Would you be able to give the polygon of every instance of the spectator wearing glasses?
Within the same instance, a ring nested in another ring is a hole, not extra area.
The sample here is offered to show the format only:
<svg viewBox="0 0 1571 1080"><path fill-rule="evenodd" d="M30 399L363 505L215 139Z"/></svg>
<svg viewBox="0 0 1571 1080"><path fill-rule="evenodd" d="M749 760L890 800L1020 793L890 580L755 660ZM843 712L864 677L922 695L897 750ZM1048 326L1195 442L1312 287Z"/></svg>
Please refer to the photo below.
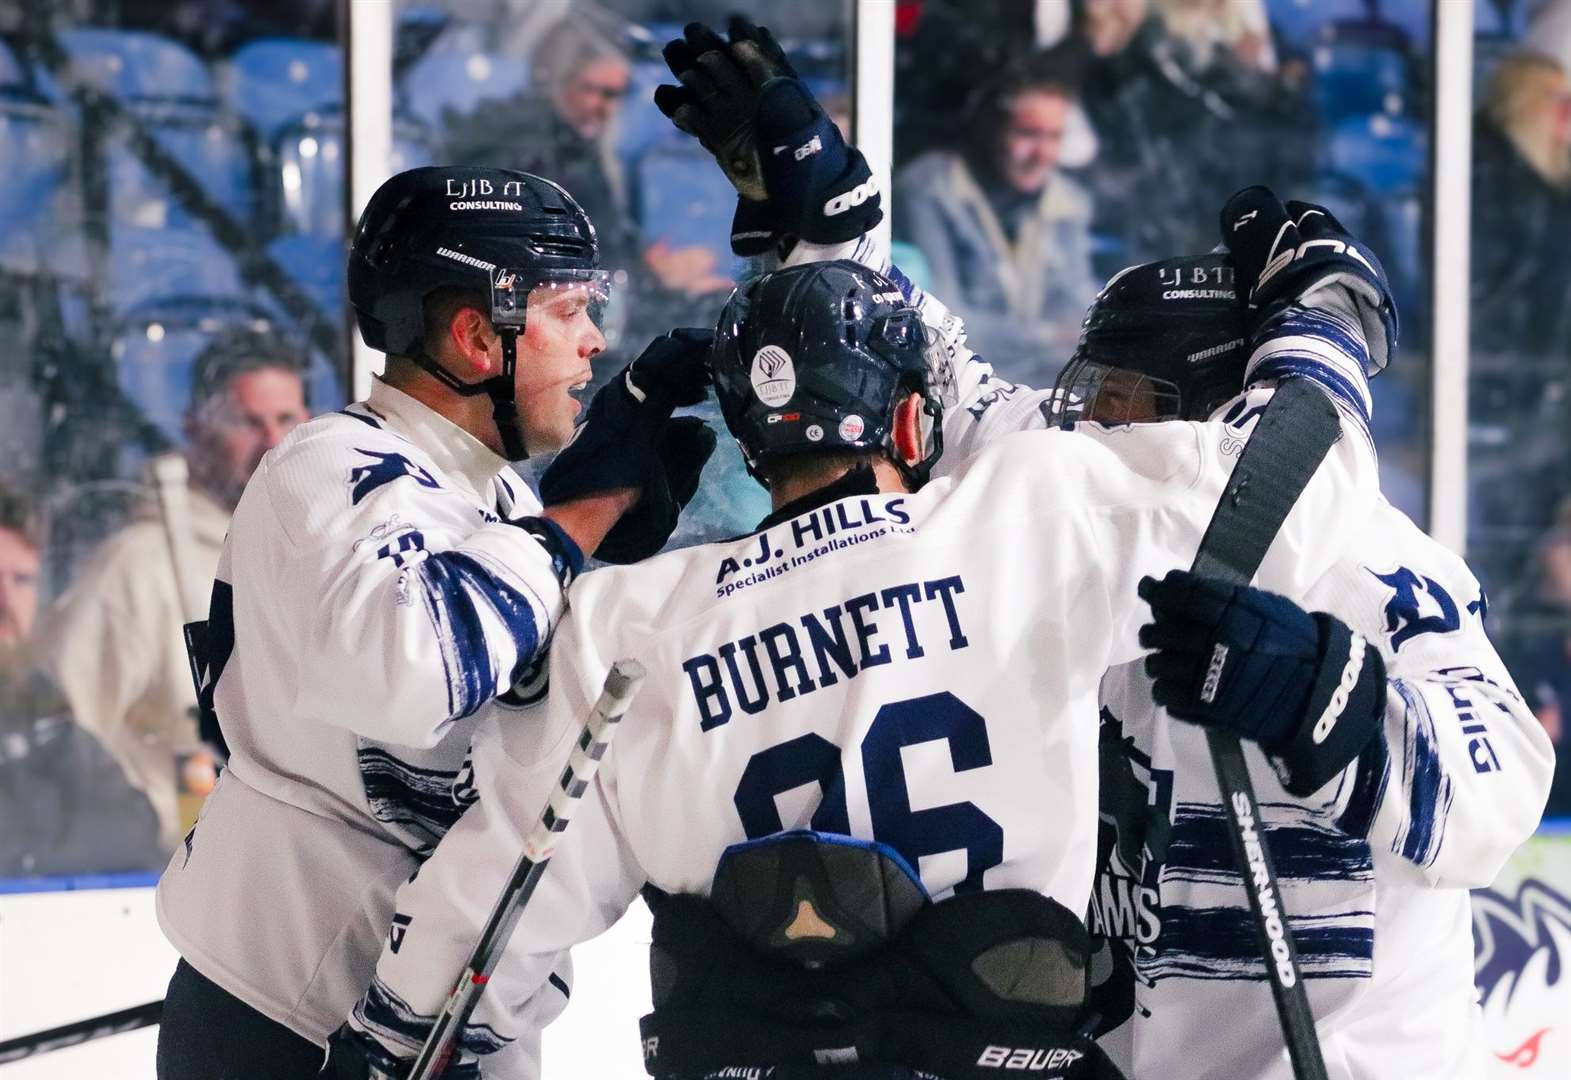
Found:
<svg viewBox="0 0 1571 1080"><path fill-rule="evenodd" d="M630 294L641 311L637 321L669 325L676 312L661 315L646 309L689 306L684 298L730 288L733 282L717 269L716 254L704 247L674 247L663 240L645 245L631 208L629 185L613 143L614 128L631 83L628 57L620 42L622 25L608 16L580 12L557 22L543 32L530 54L530 84L523 93L506 104L488 107L450 123L446 157L456 164L515 168L551 179L570 193L596 224L605 265L628 268L633 277Z"/></svg>
<svg viewBox="0 0 1571 1080"><path fill-rule="evenodd" d="M212 756L198 735L195 694L181 626L194 614L205 616L209 590L231 514L261 457L309 415L298 361L279 341L247 330L234 330L217 336L196 359L185 425L188 443L183 459L190 482L174 495L177 502L150 500L141 514L89 556L78 576L46 618L38 658L67 697L77 721L100 740L157 810L163 851L172 852L193 819L200 798L214 778Z"/></svg>

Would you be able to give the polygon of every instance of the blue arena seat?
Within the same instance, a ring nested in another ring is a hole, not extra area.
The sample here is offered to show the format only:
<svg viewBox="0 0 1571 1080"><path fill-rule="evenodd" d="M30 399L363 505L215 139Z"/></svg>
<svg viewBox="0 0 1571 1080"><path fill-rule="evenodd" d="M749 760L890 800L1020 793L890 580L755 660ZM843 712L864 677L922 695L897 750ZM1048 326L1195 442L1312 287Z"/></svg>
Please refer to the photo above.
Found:
<svg viewBox="0 0 1571 1080"><path fill-rule="evenodd" d="M1410 58L1407 53L1386 43L1352 40L1332 40L1316 46L1311 53L1314 70L1312 96L1321 115L1331 122L1383 112L1394 116L1412 112Z"/></svg>
<svg viewBox="0 0 1571 1080"><path fill-rule="evenodd" d="M122 101L172 101L215 105L219 99L212 76L200 58L183 44L158 34L144 31L103 28L80 28L63 31L57 37L68 58L72 78ZM64 100L68 96L51 75L41 73L39 83L54 100Z"/></svg>
<svg viewBox="0 0 1571 1080"><path fill-rule="evenodd" d="M277 186L282 232L341 236L347 231L344 220L345 132L342 112L333 112L307 117L278 131L268 157L273 173L269 182ZM394 172L436 162L430 136L424 126L404 118L395 118L389 169Z"/></svg>
<svg viewBox="0 0 1571 1080"><path fill-rule="evenodd" d="M398 87L400 107L412 117L433 127L441 125L446 109L461 115L472 113L484 103L510 98L527 88L530 69L526 60L492 51L493 43L487 40L483 26L455 25L442 33L424 54L400 75Z"/></svg>
<svg viewBox="0 0 1571 1080"><path fill-rule="evenodd" d="M40 102L0 92L0 162L5 162L6 180L0 187L0 269L14 274L79 276L81 271L80 246L80 214L70 209L76 202L68 198L73 136L56 109ZM75 260L63 258L69 249L75 251Z"/></svg>
<svg viewBox="0 0 1571 1080"><path fill-rule="evenodd" d="M346 243L341 235L286 235L277 238L268 245L267 252L308 295L326 320L341 321L346 303Z"/></svg>
<svg viewBox="0 0 1571 1080"><path fill-rule="evenodd" d="M33 87L30 72L6 40L0 39L0 93L29 93Z"/></svg>
<svg viewBox="0 0 1571 1080"><path fill-rule="evenodd" d="M206 194L232 217L245 224L255 219L258 209L255 159L245 129L235 121L208 107L165 106L152 110L138 110L137 115L157 143ZM111 218L141 227L186 227L196 220L173 186L147 167L123 132L112 132L102 143L108 177Z"/></svg>
<svg viewBox="0 0 1571 1080"><path fill-rule="evenodd" d="M1366 117L1351 118L1335 125L1330 131L1325 144L1327 161L1333 170L1355 179L1371 191L1381 193L1411 189L1422 182L1427 166L1428 143L1426 131L1420 123L1383 114L1374 114Z"/></svg>
<svg viewBox="0 0 1571 1080"><path fill-rule="evenodd" d="M194 228L143 228L130 225L114 225L110 231L109 260L105 273L112 286L101 291L116 315L175 297L198 295L238 299L247 294L233 257L204 231Z"/></svg>
<svg viewBox="0 0 1571 1080"><path fill-rule="evenodd" d="M226 97L232 109L251 123L262 139L269 140L281 127L311 112L340 111L343 105L343 50L336 44L306 39L272 37L252 40L236 51L227 64Z"/></svg>
<svg viewBox="0 0 1571 1080"><path fill-rule="evenodd" d="M1272 28L1286 45L1306 50L1315 43L1326 28L1332 24L1368 20L1371 12L1370 0L1267 0L1267 13ZM1397 28L1415 45L1424 45L1429 39L1430 0L1377 0L1374 9L1376 18ZM1480 0L1479 7L1484 6L1489 0Z"/></svg>
<svg viewBox="0 0 1571 1080"><path fill-rule="evenodd" d="M735 190L695 141L689 146L656 149L643 156L637 164L636 181L639 215L646 244L664 240L675 247L695 246L708 248L717 254L717 266L723 270L734 261L729 245L730 226L735 204Z"/></svg>

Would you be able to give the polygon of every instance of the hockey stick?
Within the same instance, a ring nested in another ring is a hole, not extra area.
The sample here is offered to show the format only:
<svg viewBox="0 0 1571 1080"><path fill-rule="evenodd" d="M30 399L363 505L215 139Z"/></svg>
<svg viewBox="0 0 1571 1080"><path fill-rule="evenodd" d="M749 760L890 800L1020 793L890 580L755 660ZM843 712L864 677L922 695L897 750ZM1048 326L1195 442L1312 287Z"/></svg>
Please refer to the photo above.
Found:
<svg viewBox="0 0 1571 1080"><path fill-rule="evenodd" d="M444 1074L460 1044L461 1033L546 866L578 800L587 789L627 707L645 675L644 667L635 660L620 660L613 665L576 746L535 826L525 838L523 849L469 957L409 1073L409 1080L436 1080Z"/></svg>
<svg viewBox="0 0 1571 1080"><path fill-rule="evenodd" d="M1250 583L1280 527L1340 433L1338 410L1324 392L1306 378L1289 378L1279 386L1248 439L1204 535L1191 571L1236 584ZM1228 732L1207 727L1206 736L1223 803L1228 811L1230 845L1243 877L1259 945L1296 1080L1325 1080L1327 1075L1274 868L1270 858L1247 765L1238 739Z"/></svg>
<svg viewBox="0 0 1571 1080"><path fill-rule="evenodd" d="M37 1054L46 1053L91 1041L157 1024L161 1018L164 1002L160 1000L0 1042L0 1064L12 1063Z"/></svg>

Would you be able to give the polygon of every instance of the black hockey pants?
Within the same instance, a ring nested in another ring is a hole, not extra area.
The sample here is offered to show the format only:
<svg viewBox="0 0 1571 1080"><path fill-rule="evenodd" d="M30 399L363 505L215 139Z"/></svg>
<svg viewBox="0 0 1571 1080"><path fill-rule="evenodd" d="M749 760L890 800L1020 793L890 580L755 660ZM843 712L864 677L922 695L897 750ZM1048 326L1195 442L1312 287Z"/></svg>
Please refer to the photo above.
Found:
<svg viewBox="0 0 1571 1080"><path fill-rule="evenodd" d="M170 981L162 1014L157 1049L157 1080L315 1080L324 1061L325 1049L253 1009L196 971L182 959Z"/></svg>

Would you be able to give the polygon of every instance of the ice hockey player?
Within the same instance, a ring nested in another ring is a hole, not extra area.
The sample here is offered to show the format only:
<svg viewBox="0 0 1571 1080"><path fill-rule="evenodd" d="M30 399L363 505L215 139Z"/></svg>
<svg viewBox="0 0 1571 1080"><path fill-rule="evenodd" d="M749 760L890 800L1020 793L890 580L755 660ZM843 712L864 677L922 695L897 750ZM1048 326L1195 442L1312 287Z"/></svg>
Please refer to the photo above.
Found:
<svg viewBox="0 0 1571 1080"><path fill-rule="evenodd" d="M544 475L542 505L506 463L562 446L573 433L581 389L604 342L595 320L610 274L598 267L594 227L562 188L524 172L435 166L395 175L369 200L353 239L347 278L363 339L389 357L367 400L301 426L266 457L240 498L222 556L208 620L195 634L204 708L213 711L231 752L227 769L159 884L159 922L183 957L170 985L159 1038L158 1075L165 1080L315 1076L326 1040L365 988L393 915L392 896L473 796L460 774L474 724L488 715L507 727L533 692L526 676L551 635L566 586L589 553L632 559L659 549L693 487L714 435L695 421L669 420L674 406L705 394L710 333L675 331L655 343L593 400L575 440ZM563 1002L542 997L535 1005L547 1016ZM519 1042L508 1053L527 1058L534 1049Z"/></svg>
<svg viewBox="0 0 1571 1080"><path fill-rule="evenodd" d="M1264 826L1331 1078L1477 1077L1486 1070L1475 992L1469 889L1486 886L1539 821L1553 771L1553 750L1486 636L1484 595L1466 565L1383 499L1359 525L1344 555L1299 603L1258 589L1220 584L1177 571L1142 586L1156 617L1141 639L1155 654L1109 671L1102 686L1102 850L1089 925L1112 946L1115 976L1103 970L1093 1006L1103 1014L1101 1044L1130 1075L1287 1080L1291 1075L1252 932L1243 885L1229 850L1204 730L1173 718L1227 730L1245 741ZM1107 286L1089 311L1078 351L1059 379L1051 418L1109 423L1207 418L1230 397L1244 366L1245 313L1233 296L1230 261L1211 255L1152 263L1127 270ZM1211 660L1224 649L1231 658L1215 679Z"/></svg>
<svg viewBox="0 0 1571 1080"><path fill-rule="evenodd" d="M1251 751L1257 786L1278 796L1267 823L1289 851L1286 910L1313 913L1332 906L1322 931L1312 917L1296 921L1332 1075L1468 1075L1475 1028L1466 887L1486 882L1537 821L1552 764L1546 741L1523 708L1482 630L1484 598L1466 568L1383 501L1361 528L1352 556L1317 587L1316 599L1358 627L1371 648L1356 684L1368 706L1361 730L1349 723L1317 747L1322 772L1344 754L1357 760L1312 798L1294 797ZM1278 354L1255 363L1286 373L1315 361L1303 339L1319 336L1329 346L1354 324L1367 333L1374 367L1390 355L1395 321L1382 316L1384 285L1351 260L1325 259L1319 277L1340 279L1345 296L1322 288L1310 305L1282 285L1321 286L1315 274L1279 274L1274 296L1235 298L1232 259L1220 256L1168 260L1129 272L1109 286L1089 317L1085 344L1052 393L1011 384L965 348L963 329L938 301L908 283L866 237L837 245L805 245L777 225L767 196L783 186L774 176L762 202L739 197L739 219L765 223L742 239L792 250L788 262L842 253L890 273L951 350L961 405L946 412L943 472L958 467L994 439L1013 430L1086 417L1109 423L1219 414L1243 434L1271 395L1265 386L1231 402L1262 307L1288 305L1256 341ZM1227 851L1202 732L1166 721L1136 663L1124 669L1116 717L1104 730L1104 832L1120 841L1103 862L1093 914L1142 958L1142 1008L1109 1045L1120 1062L1138 1075L1212 1071L1212 1075L1286 1075L1281 1042L1245 921L1243 894ZM700 26L667 48L680 80L706 92L705 105L668 90L667 103L688 108L681 122L715 148L714 124L736 114L758 56L769 53L767 32L738 23L727 43ZM1209 664L1218 630L1184 620L1172 592L1193 587L1198 607L1214 613L1222 604L1180 576L1171 591L1155 586L1160 618L1189 652L1168 657L1179 677ZM1353 659L1350 640L1317 613L1313 639L1300 612L1300 667L1339 675ZM1320 209L1294 203L1294 217L1323 256L1360 246ZM1235 670L1271 669L1279 635L1260 637L1261 657L1248 656L1234 632ZM1445 999L1433 1013L1410 1008L1411 996L1432 984ZM1121 1010L1099 995L1098 1007L1128 1017L1133 986L1125 959ZM1267 239L1289 222L1273 199L1251 209L1273 218ZM1368 404L1356 393L1342 393L1343 404L1359 412ZM1439 925L1439 948L1416 956ZM1300 248L1257 245L1256 266L1268 252ZM1376 658L1390 665L1386 683L1376 678Z"/></svg>
<svg viewBox="0 0 1571 1080"><path fill-rule="evenodd" d="M644 1023L646 1066L659 1077L814 1060L884 1062L956 1080L1023 1062L1044 1075L1097 1075L1099 1054L1067 1025L1080 1002L1081 933L1095 853L1095 697L1103 663L1137 656L1136 626L1147 614L1133 583L1191 557L1230 472L1238 435L1222 423L1019 433L986 447L956 476L923 482L940 456L946 361L893 281L856 263L841 261L778 270L739 290L721 317L713 366L723 416L776 508L752 535L589 575L577 582L550 657L551 692L534 723L483 723L476 736L473 779L480 796L398 897L395 929L370 989L335 1042L329 1076L400 1075L468 952L613 660L636 656L651 672L511 939L463 1042L463 1065L537 1030L536 1006L559 954L614 922L646 881L655 886L654 1012ZM1356 429L1334 449L1300 500L1262 577L1290 593L1319 578L1374 497L1373 454Z"/></svg>

